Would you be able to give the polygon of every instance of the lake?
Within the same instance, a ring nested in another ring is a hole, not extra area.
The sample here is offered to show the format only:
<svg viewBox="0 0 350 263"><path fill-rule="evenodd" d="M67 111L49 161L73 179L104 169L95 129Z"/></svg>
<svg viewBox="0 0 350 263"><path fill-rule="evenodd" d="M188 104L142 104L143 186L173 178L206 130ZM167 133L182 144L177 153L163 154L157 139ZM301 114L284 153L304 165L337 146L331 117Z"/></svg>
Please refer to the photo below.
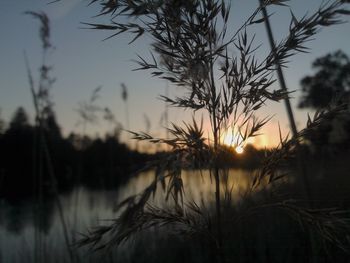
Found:
<svg viewBox="0 0 350 263"><path fill-rule="evenodd" d="M41 211L31 201L24 201L15 206L9 204L4 200L0 200L0 262L38 262L40 258L44 258L43 262L64 262L67 255L59 212L55 201L45 202ZM145 187L151 183L154 177L154 172L145 172L131 179L124 185L118 189L112 191L100 190L90 190L79 186L69 193L60 195L61 202L70 240L72 241L79 237L79 233L86 233L88 228L101 224L107 224L109 219L117 218L118 214L115 208L118 203L127 197L141 192ZM211 179L208 171L184 171L183 176L185 199L199 204L203 202L207 203L214 200L215 186L213 178ZM232 186L233 200L238 201L251 182L251 173L247 171L238 169L231 169L226 184L222 184L222 189L227 186L229 190ZM158 191L153 200L154 205L165 206L165 194L159 184ZM86 253L79 253L82 258L86 257ZM40 250L40 255L34 252ZM51 261L46 257L51 256ZM59 254L59 258L54 257Z"/></svg>

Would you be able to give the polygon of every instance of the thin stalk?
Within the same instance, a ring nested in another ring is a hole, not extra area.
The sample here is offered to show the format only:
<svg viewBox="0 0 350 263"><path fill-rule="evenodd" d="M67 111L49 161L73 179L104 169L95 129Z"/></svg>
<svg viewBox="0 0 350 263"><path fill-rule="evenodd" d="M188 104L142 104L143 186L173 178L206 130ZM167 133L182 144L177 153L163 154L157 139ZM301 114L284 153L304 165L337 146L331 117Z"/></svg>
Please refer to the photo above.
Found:
<svg viewBox="0 0 350 263"><path fill-rule="evenodd" d="M217 221L217 229L218 251L218 262L223 262L223 257L221 249L222 249L222 242L221 213L221 209L220 186L220 179L218 163L218 149L220 134L220 128L218 124L216 111L217 107L216 102L216 87L214 77L213 67L214 67L213 63L213 59L211 56L210 67L210 76L211 98L211 113L210 111L212 122L212 130L214 138L214 165L213 170L214 168L215 190L215 198ZM211 38L209 42L210 44L210 53L212 50Z"/></svg>
<svg viewBox="0 0 350 263"><path fill-rule="evenodd" d="M306 169L304 161L304 153L302 150L297 156L297 163L299 172L301 176L303 188L309 206L312 207L311 192L310 184L307 176ZM267 32L271 49L274 51L276 49L273 35L272 30L267 12L262 0L259 0L265 22ZM290 125L294 139L297 135L297 130L293 113L291 105L288 96L284 100L289 120ZM276 63L278 77L281 87L281 89L287 92L287 87L281 66L279 62ZM315 249L315 245L316 241L313 233L309 228L308 231L310 236L311 246L314 251ZM311 260L314 261L314 258Z"/></svg>
<svg viewBox="0 0 350 263"><path fill-rule="evenodd" d="M63 208L61 201L59 197L59 193L57 187L57 182L53 167L52 162L51 156L48 149L47 143L44 136L43 135L42 144L42 145L46 161L47 161L49 175L52 183L56 202L63 231L65 242L66 247L70 257L71 262L74 262L74 257L73 252L69 244L68 228L64 217Z"/></svg>
<svg viewBox="0 0 350 263"><path fill-rule="evenodd" d="M128 103L129 102L125 101L125 114L126 118L125 116L126 122L127 130L130 130L130 126L129 115Z"/></svg>
<svg viewBox="0 0 350 263"><path fill-rule="evenodd" d="M78 212L79 203L80 191L80 184L83 171L83 165L84 161L83 154L83 147L84 149L83 142L85 137L86 131L86 121L84 120L83 119L82 136L80 139L80 147L78 159L78 171L76 183L76 187L74 199L74 210L73 225L73 229L77 230ZM75 242L75 237L73 234L73 242Z"/></svg>
<svg viewBox="0 0 350 263"><path fill-rule="evenodd" d="M129 131L130 131L130 123L129 114L128 99L128 95L127 86L123 83L121 84L122 90L122 98L124 102L124 104L125 110L124 108L125 114L125 120L126 130ZM138 142L136 140L135 145L136 151L138 147Z"/></svg>
<svg viewBox="0 0 350 263"><path fill-rule="evenodd" d="M267 12L267 11L263 2L263 0L259 0L265 23L269 41L271 49L274 53L274 56L276 56L275 52L276 48L273 35L272 30ZM293 113L291 105L288 97L287 96L284 100L290 125L292 131L293 137L297 136L297 130ZM287 87L283 73L282 68L279 62L277 62L276 65L276 69L278 77L281 87L282 90L286 92L288 91Z"/></svg>
<svg viewBox="0 0 350 263"><path fill-rule="evenodd" d="M39 148L40 142L40 137L37 129L38 125L38 119L39 117L37 112L35 120L36 126L34 132L34 139L32 151L32 162L33 184L33 189L35 196L36 204L33 206L34 220L39 227L41 225L40 218L41 200L40 188L41 190L41 185L40 181L42 177L41 175L42 173L42 156ZM41 259L40 250L41 252L40 243L40 239L41 233L38 227L34 227L34 261L40 263ZM25 61L27 69L30 87L30 89L32 94L33 102L36 108L38 107L35 99L34 98L35 93L34 88L34 82L31 74L29 68L29 64L25 53L24 52Z"/></svg>
<svg viewBox="0 0 350 263"><path fill-rule="evenodd" d="M37 190L36 188L37 184L36 185L37 166L36 168L37 160L37 139L36 132L34 132L34 136L33 141L34 139L32 150L32 164L33 184L32 188L35 195ZM39 261L37 255L37 250L38 252L37 244L38 230L35 226L34 228L34 261L37 262ZM38 207L36 203L33 207L33 216L35 223L37 220L37 215Z"/></svg>
<svg viewBox="0 0 350 263"><path fill-rule="evenodd" d="M35 110L35 113L39 128L39 138L40 142L39 149L40 156L41 152L47 163L48 172L50 177L51 182L53 187L55 199L58 210L61 223L63 229L63 233L67 250L69 254L71 262L74 262L74 258L73 253L69 244L68 230L67 225L65 221L62 204L59 197L59 193L57 187L57 183L54 171L50 154L48 148L44 132L43 131L43 126L41 112L40 113L38 98L35 91L34 84L27 57L25 53L24 54L25 62L27 70L28 77L29 79L30 89L32 97ZM42 166L42 160L39 159L39 165ZM43 170L40 167L39 170Z"/></svg>
<svg viewBox="0 0 350 263"><path fill-rule="evenodd" d="M42 226L42 219L43 199L43 173L44 169L43 164L44 164L43 159L43 153L40 149L40 145L38 151L39 156L38 161L39 170L38 175L38 209L37 214L38 222L38 226ZM42 245L43 247L42 234L39 229L38 234L38 263L42 262L43 256ZM39 145L42 143L41 128L39 125Z"/></svg>
<svg viewBox="0 0 350 263"><path fill-rule="evenodd" d="M310 206L311 202L311 190L309 181L306 172L306 168L304 163L303 152L302 152L297 156L298 168L299 172L300 172L305 194ZM271 26L265 5L264 6L263 0L259 0L265 23L269 41L271 49L274 52L276 48L274 39ZM298 133L293 113L291 105L288 96L284 100L291 129L294 139ZM288 91L287 87L283 73L282 68L279 62L277 60L276 67L278 77L282 90L286 92Z"/></svg>
<svg viewBox="0 0 350 263"><path fill-rule="evenodd" d="M170 138L168 126L169 126L169 108L168 103L165 103L165 110L164 119L166 130L166 139L169 139ZM169 97L169 85L168 81L166 81L165 94L166 97Z"/></svg>

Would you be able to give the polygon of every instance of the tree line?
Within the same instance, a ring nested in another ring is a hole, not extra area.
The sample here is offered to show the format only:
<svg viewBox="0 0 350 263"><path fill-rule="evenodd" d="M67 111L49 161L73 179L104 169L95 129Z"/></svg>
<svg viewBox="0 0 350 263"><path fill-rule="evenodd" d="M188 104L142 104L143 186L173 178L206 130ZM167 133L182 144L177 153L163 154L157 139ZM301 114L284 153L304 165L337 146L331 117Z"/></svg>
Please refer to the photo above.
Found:
<svg viewBox="0 0 350 263"><path fill-rule="evenodd" d="M44 134L46 138L57 180L57 186L60 191L68 191L78 184L91 188L116 188L145 166L149 162L167 153L162 150L155 153L142 153L136 150L131 150L129 146L120 141L118 134L106 134L104 138L94 138L72 132L66 138L62 133L53 111L51 111L45 119L43 126ZM52 183L49 177L47 164L40 161L40 134L39 127L31 124L26 110L22 107L18 107L7 125L1 120L0 139L0 197L15 199L21 199L25 197L32 196L36 193L39 184L43 185L45 195L52 193ZM236 153L234 149L224 145L221 158L228 167L238 167L248 169L252 169L258 166L265 150L259 150L248 144L245 148L245 153L241 156ZM42 178L38 179L38 169L43 169Z"/></svg>
<svg viewBox="0 0 350 263"><path fill-rule="evenodd" d="M134 172L142 166L153 155L138 152L130 149L115 136L107 135L103 138L93 138L72 133L65 137L61 134L61 129L56 120L55 113L51 112L45 120L43 130L51 156L53 168L57 177L57 186L60 191L66 191L77 185L82 185L93 188L102 188L115 187L124 181ZM28 115L23 107L19 107L15 112L7 127L3 123L0 135L0 197L19 198L33 195L39 183L42 184L45 193L50 194L52 188L47 169L47 163L39 161L41 157L39 128L29 122ZM39 170L43 171L39 182L37 176Z"/></svg>

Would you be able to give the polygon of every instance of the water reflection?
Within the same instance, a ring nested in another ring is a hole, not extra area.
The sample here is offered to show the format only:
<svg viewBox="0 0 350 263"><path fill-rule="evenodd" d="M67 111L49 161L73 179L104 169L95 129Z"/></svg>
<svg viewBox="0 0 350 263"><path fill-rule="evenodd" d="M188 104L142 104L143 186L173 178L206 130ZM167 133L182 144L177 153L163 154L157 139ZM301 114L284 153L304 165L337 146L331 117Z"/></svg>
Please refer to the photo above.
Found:
<svg viewBox="0 0 350 263"><path fill-rule="evenodd" d="M182 176L184 187L185 200L194 201L197 203L208 202L214 201L215 197L215 188L214 179L209 170L205 170L201 171L183 171ZM221 181L221 194L224 195L224 189L232 190L232 198L236 203L241 197L241 195L245 193L252 181L252 176L250 171L238 169L231 169L227 175L221 178L225 179ZM130 180L126 186L119 191L118 199L122 200L131 195L139 193L154 180L154 175L151 171L143 174ZM158 186L159 190L152 201L155 205L160 206L164 205L166 194L161 187L160 183Z"/></svg>
<svg viewBox="0 0 350 263"><path fill-rule="evenodd" d="M43 248L54 253L65 253L65 249L61 222L59 216L54 200L47 200L39 207L28 201L15 206L0 200L0 262L23 262L34 261L35 240L40 236ZM75 189L71 193L62 195L60 197L66 222L69 230L70 239L74 240L78 233L84 233L90 227L105 223L104 220L116 218L117 214L114 208L121 201L127 197L141 192L145 187L151 183L154 178L154 172L145 172L132 179L125 185L119 189L115 190L91 190L81 187ZM185 200L192 200L198 203L207 203L214 200L215 186L214 181L208 170L203 171L183 171L183 177L185 196ZM234 201L238 201L240 197L248 187L251 180L250 173L244 170L235 169L230 171L227 177L222 183L222 188L232 189L232 197ZM165 204L165 198L166 194L159 185L157 193L152 201L156 205L161 206ZM21 251L20 255L15 252Z"/></svg>

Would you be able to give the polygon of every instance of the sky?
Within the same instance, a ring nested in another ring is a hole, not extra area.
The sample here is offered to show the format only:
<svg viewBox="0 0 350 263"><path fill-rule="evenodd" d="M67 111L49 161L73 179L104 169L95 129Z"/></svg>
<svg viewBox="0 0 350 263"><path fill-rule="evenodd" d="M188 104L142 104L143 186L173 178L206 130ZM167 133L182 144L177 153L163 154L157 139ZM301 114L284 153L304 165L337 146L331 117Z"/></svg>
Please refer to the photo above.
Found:
<svg viewBox="0 0 350 263"><path fill-rule="evenodd" d="M150 40L145 38L128 45L133 36L127 34L103 41L110 33L83 28L82 22L102 22L92 17L100 10L95 6L87 6L88 0L62 0L58 3L48 5L49 0L0 0L0 100L1 118L8 121L17 107L24 106L33 121L33 108L23 55L24 50L27 54L34 77L38 78L37 70L41 62L41 46L38 35L39 25L38 21L23 13L27 11L45 11L51 20L51 41L55 48L50 54L48 64L53 66L52 76L57 79L53 86L52 97L57 118L65 136L72 131L82 132L77 111L79 103L88 100L93 90L98 86L102 86L99 98L96 103L103 107L108 107L115 114L116 118L125 128L136 131L145 130L147 117L151 124L150 133L156 136L164 135L163 125L160 121L165 108L164 103L159 99L159 95L164 94L167 87L170 95L181 94L182 90L176 87L169 86L166 82L150 76L148 71L131 71L138 66L131 60L137 59L137 54L148 57ZM284 72L288 90L293 91L291 101L298 128L303 128L306 122L308 111L297 109L300 93L300 80L305 76L313 73L311 64L316 58L336 50L341 49L350 55L350 25L346 23L323 29L308 46L311 53L293 56ZM287 36L291 9L297 18L316 10L323 1L315 0L291 0L288 7L275 7L267 9L271 15L271 24L276 42ZM288 121L283 103L269 103L259 112L260 116L274 116L263 130L264 134L255 140L254 144L259 147L269 147L278 144L278 123L285 135L289 130ZM232 0L231 16L229 22L231 32L235 31L258 5L258 0ZM256 45L262 45L256 56L261 58L269 49L265 27L262 23L259 28L255 28L256 38ZM87 125L85 132L90 135L102 135L112 127L101 118L95 125ZM169 108L169 120L175 123L191 120L191 112ZM127 107L130 125L127 125L126 106L121 94L121 82L126 84L128 92ZM101 19L108 21L107 17ZM124 134L123 140L127 140Z"/></svg>

